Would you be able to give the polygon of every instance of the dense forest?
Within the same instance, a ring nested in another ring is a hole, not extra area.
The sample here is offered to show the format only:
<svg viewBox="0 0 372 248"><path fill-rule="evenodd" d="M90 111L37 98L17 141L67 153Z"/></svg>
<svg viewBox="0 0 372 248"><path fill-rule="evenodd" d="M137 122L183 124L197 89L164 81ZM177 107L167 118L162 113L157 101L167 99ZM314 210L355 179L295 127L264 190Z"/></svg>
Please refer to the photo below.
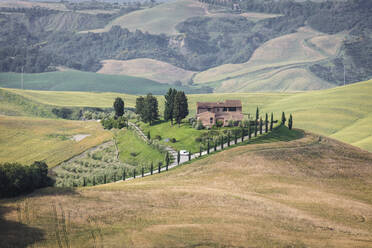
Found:
<svg viewBox="0 0 372 248"><path fill-rule="evenodd" d="M221 7L232 13L249 11L282 14L281 16L254 22L237 15L226 17L195 17L178 24L176 28L182 34L171 37L163 34L157 35L138 31L131 32L115 25L110 31L101 33L80 33L76 31L103 27L106 23L120 15L136 10L135 6L121 8L118 13L94 15L72 11L64 13L59 11L40 8L22 9L9 9L4 8L0 10L0 71L29 72L41 72L52 71L61 65L84 71L97 71L101 66L100 61L104 59L118 59L151 58L167 62L185 69L199 71L228 63L240 63L248 61L255 49L265 42L276 37L294 32L301 26L308 25L316 30L331 34L343 31L349 31L350 35L343 45L339 57L311 66L310 70L323 79L340 84L343 80L343 69L347 71L349 82L361 81L372 76L372 54L371 50L372 28L372 1L350 0L346 2L327 1L318 3L308 1L302 2L265 0L222 1L214 0L201 0L202 2ZM57 29L51 24L55 19L72 18L74 24L59 25ZM85 9L84 5L75 4L67 7L74 10ZM111 4L96 8L113 8Z"/></svg>

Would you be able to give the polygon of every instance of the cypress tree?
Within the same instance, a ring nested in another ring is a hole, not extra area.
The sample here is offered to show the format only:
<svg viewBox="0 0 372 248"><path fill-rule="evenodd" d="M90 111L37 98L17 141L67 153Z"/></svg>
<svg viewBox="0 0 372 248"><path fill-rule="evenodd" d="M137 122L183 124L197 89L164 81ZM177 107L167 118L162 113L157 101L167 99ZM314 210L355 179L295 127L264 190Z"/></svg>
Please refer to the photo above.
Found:
<svg viewBox="0 0 372 248"><path fill-rule="evenodd" d="M104 183L105 185L107 181L106 174L104 174Z"/></svg>
<svg viewBox="0 0 372 248"><path fill-rule="evenodd" d="M87 186L86 185L86 179L87 178L83 177L83 187Z"/></svg>
<svg viewBox="0 0 372 248"><path fill-rule="evenodd" d="M292 114L291 113L289 119L288 124L289 130L292 130L293 120Z"/></svg>
<svg viewBox="0 0 372 248"><path fill-rule="evenodd" d="M164 120L166 121L170 120L172 125L173 125L174 113L174 105L175 95L177 94L177 90L175 89L170 88L165 96L165 103L164 116Z"/></svg>
<svg viewBox="0 0 372 248"><path fill-rule="evenodd" d="M150 142L151 140L151 135L149 130L147 133L147 138Z"/></svg>
<svg viewBox="0 0 372 248"><path fill-rule="evenodd" d="M210 152L210 142L208 137L207 148L207 154L211 153Z"/></svg>
<svg viewBox="0 0 372 248"><path fill-rule="evenodd" d="M257 105L256 114L256 120L255 118L256 122L259 120L259 109Z"/></svg>
<svg viewBox="0 0 372 248"><path fill-rule="evenodd" d="M269 132L268 131L268 115L266 112L265 119L265 133Z"/></svg>
<svg viewBox="0 0 372 248"><path fill-rule="evenodd" d="M251 138L251 132L252 134L251 130L251 126L249 121L248 130L248 140L252 139Z"/></svg>
<svg viewBox="0 0 372 248"><path fill-rule="evenodd" d="M235 146L237 143L237 131L235 130L234 135L235 137L234 136Z"/></svg>
<svg viewBox="0 0 372 248"><path fill-rule="evenodd" d="M92 183L94 187L96 184L95 176L93 176Z"/></svg>
<svg viewBox="0 0 372 248"><path fill-rule="evenodd" d="M180 125L181 121L189 114L188 105L188 100L184 92L182 91L178 91L175 96L174 103L174 108L173 112L174 118L175 118L177 123Z"/></svg>
<svg viewBox="0 0 372 248"><path fill-rule="evenodd" d="M133 177L135 180L136 176L136 169L134 167L133 173Z"/></svg>
<svg viewBox="0 0 372 248"><path fill-rule="evenodd" d="M224 138L225 137L221 136L221 150L225 149L224 148Z"/></svg>
<svg viewBox="0 0 372 248"><path fill-rule="evenodd" d="M135 113L138 114L141 118L143 120L145 112L145 98L141 96L137 98L136 97L136 102Z"/></svg>
<svg viewBox="0 0 372 248"><path fill-rule="evenodd" d="M271 113L271 117L270 126L270 131L272 131L273 127L274 120L273 117L273 113Z"/></svg>
<svg viewBox="0 0 372 248"><path fill-rule="evenodd" d="M244 138L245 132L244 127L242 127L241 130L241 136L242 134L241 138L241 142L245 141L244 140Z"/></svg>
<svg viewBox="0 0 372 248"><path fill-rule="evenodd" d="M200 145L199 156L200 158L202 155L202 147Z"/></svg>
<svg viewBox="0 0 372 248"><path fill-rule="evenodd" d="M285 113L283 111L282 113L282 119L281 124L284 125L285 125L286 121Z"/></svg>
<svg viewBox="0 0 372 248"><path fill-rule="evenodd" d="M228 147L230 147L230 142L231 136L229 131L228 134L228 142L227 140L228 144Z"/></svg>
<svg viewBox="0 0 372 248"><path fill-rule="evenodd" d="M115 112L115 117L119 117L123 116L124 112L124 101L119 97L117 97L114 102L113 105Z"/></svg>
<svg viewBox="0 0 372 248"><path fill-rule="evenodd" d="M153 174L153 162L151 162L150 170L151 174L152 176Z"/></svg>
<svg viewBox="0 0 372 248"><path fill-rule="evenodd" d="M124 168L123 173L123 175L122 176L124 182L126 179L126 172Z"/></svg>
<svg viewBox="0 0 372 248"><path fill-rule="evenodd" d="M159 161L158 166L158 173L161 173L161 163Z"/></svg>
<svg viewBox="0 0 372 248"><path fill-rule="evenodd" d="M260 118L260 122L259 126L260 130L259 129L260 133L261 134L262 134L263 128L263 121L261 116Z"/></svg>
<svg viewBox="0 0 372 248"><path fill-rule="evenodd" d="M257 136L258 128L257 124L257 120L255 120L255 124L254 133L255 138Z"/></svg>
<svg viewBox="0 0 372 248"><path fill-rule="evenodd" d="M178 151L177 154L177 163L179 166L181 156L180 155L180 151Z"/></svg>
<svg viewBox="0 0 372 248"><path fill-rule="evenodd" d="M188 159L190 162L191 158L191 151L189 151L188 154Z"/></svg>
<svg viewBox="0 0 372 248"><path fill-rule="evenodd" d="M144 177L144 167L142 167L142 177Z"/></svg>
<svg viewBox="0 0 372 248"><path fill-rule="evenodd" d="M116 172L114 172L114 183L116 180Z"/></svg>
<svg viewBox="0 0 372 248"><path fill-rule="evenodd" d="M166 152L165 162L167 167L169 166L170 161L170 157L168 152Z"/></svg>
<svg viewBox="0 0 372 248"><path fill-rule="evenodd" d="M217 144L218 140L216 139L214 139L214 151L217 151Z"/></svg>

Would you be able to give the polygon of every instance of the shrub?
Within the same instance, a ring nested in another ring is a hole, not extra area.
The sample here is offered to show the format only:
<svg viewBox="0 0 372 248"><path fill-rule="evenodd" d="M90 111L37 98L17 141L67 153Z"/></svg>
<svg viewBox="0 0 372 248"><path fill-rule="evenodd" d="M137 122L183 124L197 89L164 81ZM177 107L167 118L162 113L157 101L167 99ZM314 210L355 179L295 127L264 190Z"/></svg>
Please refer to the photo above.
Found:
<svg viewBox="0 0 372 248"><path fill-rule="evenodd" d="M176 138L172 138L169 140L173 143L176 143L177 142Z"/></svg>

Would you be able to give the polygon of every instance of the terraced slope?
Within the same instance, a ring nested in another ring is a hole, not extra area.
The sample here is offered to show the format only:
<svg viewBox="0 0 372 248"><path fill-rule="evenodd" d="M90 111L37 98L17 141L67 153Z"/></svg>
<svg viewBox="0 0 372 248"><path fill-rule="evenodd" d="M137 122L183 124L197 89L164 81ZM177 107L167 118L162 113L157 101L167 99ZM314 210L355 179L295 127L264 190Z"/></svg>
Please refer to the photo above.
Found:
<svg viewBox="0 0 372 248"><path fill-rule="evenodd" d="M181 81L183 84L187 84L195 73L195 72L182 69L172 65L158 60L141 58L142 59L136 59L121 61L123 60L106 60L102 61L103 66L97 73L105 74L118 75L127 75L136 77L140 77L156 81L162 83L166 83L171 84L177 81Z"/></svg>
<svg viewBox="0 0 372 248"><path fill-rule="evenodd" d="M195 162L155 176L102 186L72 190L68 189L47 189L35 192L31 196L1 201L0 235L0 245L20 247L30 245L50 247L68 243L72 247L90 247L94 246L115 247L315 247L369 247L372 241L372 180L372 154L324 137L320 142L318 137L308 134L303 138L295 141L250 145L234 148Z"/></svg>
<svg viewBox="0 0 372 248"><path fill-rule="evenodd" d="M296 91L322 89L334 87L335 86L313 75L307 68L312 63L326 59L336 55L341 45L344 34L326 35L307 28L301 28L295 33L283 36L273 39L265 43L255 51L251 58L248 62L241 64L227 64L198 73L194 78L194 82L198 84L208 84L215 87L215 92L233 92L260 91Z"/></svg>

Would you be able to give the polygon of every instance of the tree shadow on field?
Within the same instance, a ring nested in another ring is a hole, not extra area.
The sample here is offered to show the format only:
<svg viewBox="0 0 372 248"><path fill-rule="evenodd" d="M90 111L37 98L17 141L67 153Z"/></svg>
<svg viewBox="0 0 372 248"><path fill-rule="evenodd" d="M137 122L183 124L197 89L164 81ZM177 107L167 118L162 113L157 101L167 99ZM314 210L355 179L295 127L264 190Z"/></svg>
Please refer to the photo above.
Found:
<svg viewBox="0 0 372 248"><path fill-rule="evenodd" d="M17 210L10 207L0 206L0 247L4 248L23 247L27 247L39 241L44 239L44 232L40 229L23 224L15 221L5 220L4 215L9 212Z"/></svg>

